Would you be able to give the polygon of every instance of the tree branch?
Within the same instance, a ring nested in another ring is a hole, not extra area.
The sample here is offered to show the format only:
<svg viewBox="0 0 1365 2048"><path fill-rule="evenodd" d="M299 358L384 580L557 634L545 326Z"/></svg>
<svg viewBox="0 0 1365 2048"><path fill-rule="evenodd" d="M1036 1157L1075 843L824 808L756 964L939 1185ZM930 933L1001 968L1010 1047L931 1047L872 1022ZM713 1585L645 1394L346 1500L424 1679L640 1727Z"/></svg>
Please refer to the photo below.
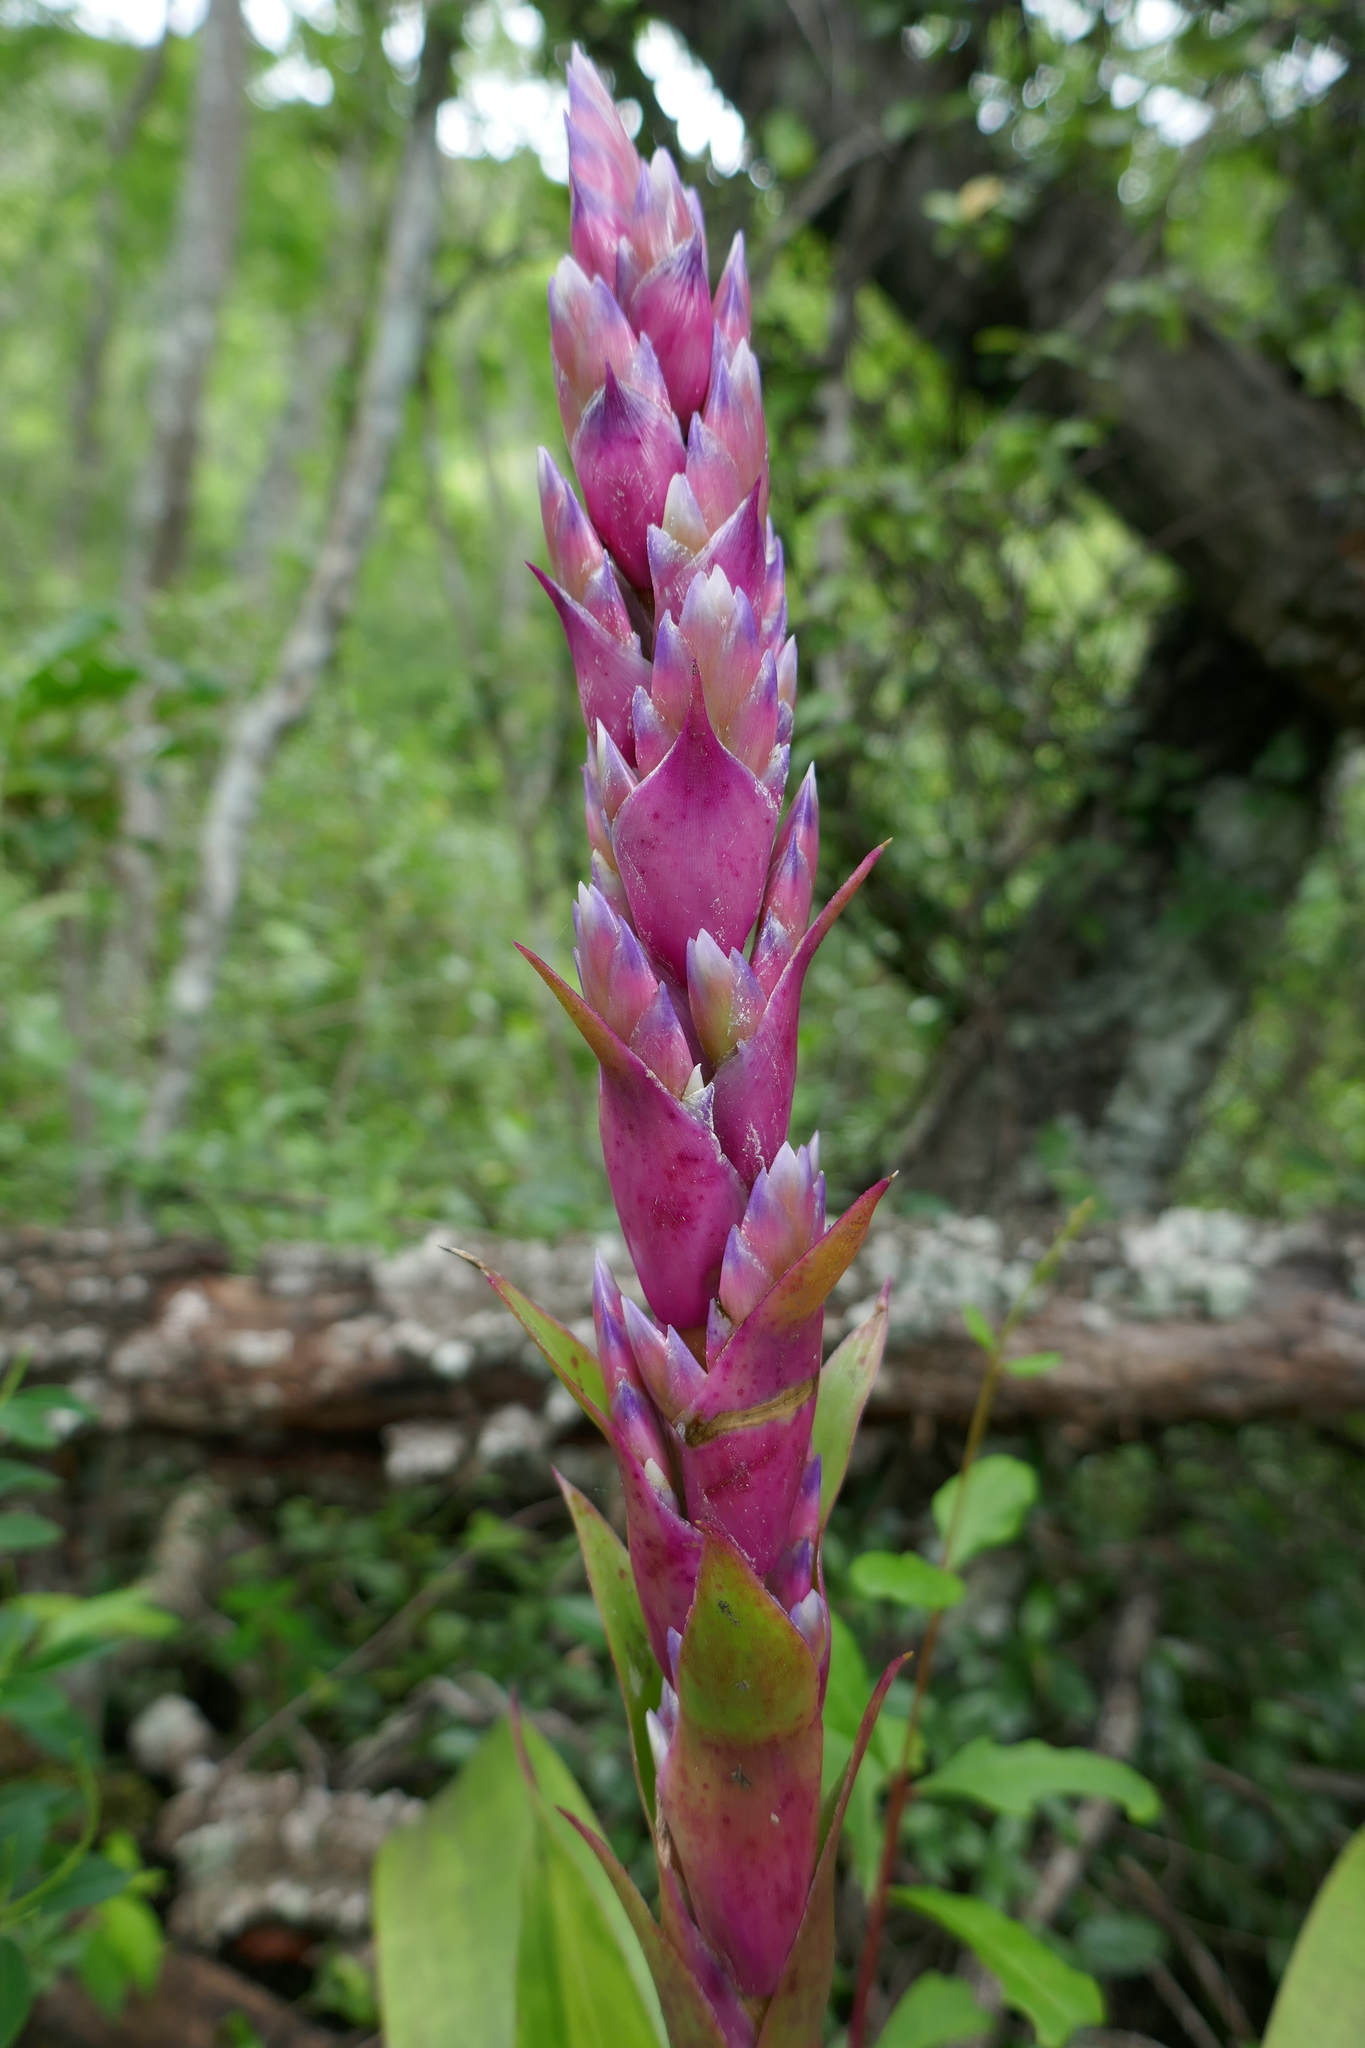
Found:
<svg viewBox="0 0 1365 2048"><path fill-rule="evenodd" d="M226 942L238 900L247 845L270 768L285 735L305 718L336 649L351 603L424 344L440 213L440 161L436 140L436 114L446 83L451 45L448 29L435 20L429 23L419 94L390 217L378 311L358 403L320 555L273 677L244 709L220 763L209 798L201 834L198 889L170 985L166 1034L137 1146L141 1160L153 1160L182 1120L199 1062L204 1024L215 997Z"/></svg>

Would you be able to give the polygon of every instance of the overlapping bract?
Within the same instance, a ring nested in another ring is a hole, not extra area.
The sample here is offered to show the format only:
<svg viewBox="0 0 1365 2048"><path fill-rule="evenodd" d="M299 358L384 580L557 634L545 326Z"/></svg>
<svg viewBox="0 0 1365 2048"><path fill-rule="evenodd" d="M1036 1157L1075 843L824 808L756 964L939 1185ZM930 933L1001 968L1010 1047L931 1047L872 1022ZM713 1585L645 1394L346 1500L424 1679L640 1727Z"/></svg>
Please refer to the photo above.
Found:
<svg viewBox="0 0 1365 2048"><path fill-rule="evenodd" d="M550 286L551 348L563 424L582 500L542 450L539 485L552 575L540 575L565 627L588 735L584 801L593 870L574 911L580 996L541 961L532 961L597 1055L606 1169L646 1305L629 1298L599 1259L592 1304L608 1431L621 1469L632 1571L663 1694L648 1723L657 1787L664 2009L683 1975L729 2048L760 2041L765 2006L825 1967L829 1884L814 1891L829 1620L820 1581L821 1459L810 1448L821 1370L824 1302L860 1246L884 1182L828 1227L817 1143L788 1143L801 985L812 954L876 853L810 925L819 818L813 770L783 817L797 683L796 644L787 635L782 551L768 518L768 453L742 237L710 294L702 210L665 151L640 160L595 69L576 51L569 67L571 245Z"/></svg>

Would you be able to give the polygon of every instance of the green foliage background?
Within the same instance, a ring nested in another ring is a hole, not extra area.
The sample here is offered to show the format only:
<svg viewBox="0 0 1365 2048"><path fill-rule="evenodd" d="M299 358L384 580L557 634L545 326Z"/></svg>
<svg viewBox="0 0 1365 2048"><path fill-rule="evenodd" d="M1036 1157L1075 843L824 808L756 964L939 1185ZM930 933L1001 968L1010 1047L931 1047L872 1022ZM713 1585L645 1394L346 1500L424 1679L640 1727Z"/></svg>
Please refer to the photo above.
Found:
<svg viewBox="0 0 1365 2048"><path fill-rule="evenodd" d="M330 69L332 104L252 105L242 234L209 389L189 567L150 614L151 650L130 648L120 613L130 504L146 442L148 378L192 89L194 44L171 36L164 76L115 178L116 302L95 470L77 471L70 426L110 167L108 129L145 56L38 10L0 35L0 389L0 666L5 714L0 942L0 1207L26 1220L69 1216L79 1184L109 1214L135 1193L160 1221L213 1226L245 1252L269 1235L391 1240L434 1220L548 1234L606 1217L587 1064L509 945L519 935L565 963L570 887L584 870L574 692L558 629L520 564L540 553L533 450L561 446L545 341L544 286L565 234L565 198L530 157L449 163L438 322L335 673L270 780L191 1122L165 1165L140 1180L131 1152L160 1022L159 996L129 1007L112 973L121 902L109 858L127 691L152 659L164 683L159 968L173 959L206 783L233 708L267 675L307 573L355 388L369 291L404 118L404 90L380 49L381 18L362 5L327 35L300 21L296 45ZM758 336L773 432L775 516L787 542L804 666L796 751L838 777L865 839L893 835L889 862L917 923L912 949L860 914L834 935L810 980L797 1127L819 1124L840 1186L895 1156L951 1019L998 974L1006 942L1046 879L1098 732L1126 696L1173 578L1083 488L1086 429L968 396L872 289L854 307L851 445L831 464L825 369L838 288L825 247L805 233L763 250L810 140L787 116L762 137L757 169L712 191L713 242L746 223L759 269ZM1008 14L997 22L998 89L1012 98L1025 184L1085 150L1164 226L1168 317L1192 303L1291 359L1311 386L1355 401L1365 389L1365 316L1335 252L1351 227L1329 169L1348 149L1330 98L1278 126L1265 115L1267 29L1253 17L1123 58L1148 76L1225 96L1259 78L1257 107L1182 153L1102 99L1103 37L1017 43ZM1273 967L1221 1075L1186 1180L1196 1198L1274 1210L1358 1199L1365 1156L1358 1018L1365 795L1349 750L1334 785L1332 818ZM63 978L74 950L86 974L94 1136L78 1145L68 1096L74 1025ZM490 15L465 61L534 69L549 57L509 42ZM998 213L969 220L943 198L945 235L1000 234ZM952 23L931 14L914 31L942 41Z"/></svg>

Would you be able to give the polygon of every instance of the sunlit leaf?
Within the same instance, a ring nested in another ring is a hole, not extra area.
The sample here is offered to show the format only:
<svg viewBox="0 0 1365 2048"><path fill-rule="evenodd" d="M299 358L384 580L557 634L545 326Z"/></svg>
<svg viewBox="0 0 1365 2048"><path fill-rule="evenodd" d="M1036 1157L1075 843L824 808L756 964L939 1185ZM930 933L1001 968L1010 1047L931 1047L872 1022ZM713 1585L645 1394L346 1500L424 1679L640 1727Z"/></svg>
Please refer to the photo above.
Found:
<svg viewBox="0 0 1365 2048"><path fill-rule="evenodd" d="M964 1980L945 1976L930 1969L917 1979L898 2002L878 2037L879 2048L953 2048L953 2044L974 2040L990 2027L992 2016L978 2004Z"/></svg>
<svg viewBox="0 0 1365 2048"><path fill-rule="evenodd" d="M1024 1355L1007 1361L1006 1370L1010 1376L1021 1379L1045 1376L1062 1364L1062 1353L1055 1351L1044 1351Z"/></svg>
<svg viewBox="0 0 1365 2048"><path fill-rule="evenodd" d="M1365 2038L1365 1832L1362 1828L1342 1850L1319 1891L1297 1939L1274 2004L1262 2048L1360 2048Z"/></svg>
<svg viewBox="0 0 1365 2048"><path fill-rule="evenodd" d="M964 1325L973 1341L986 1352L993 1352L996 1342L996 1332L982 1310L972 1302L963 1305L961 1312Z"/></svg>
<svg viewBox="0 0 1365 2048"><path fill-rule="evenodd" d="M974 1739L940 1768L918 1782L921 1796L969 1798L996 1811L1022 1817L1034 1812L1042 1800L1057 1796L1095 1797L1122 1807L1134 1822L1147 1824L1159 1814L1161 1801L1154 1787L1131 1766L1083 1748L1057 1748L1037 1739L1004 1746L984 1737Z"/></svg>
<svg viewBox="0 0 1365 2048"><path fill-rule="evenodd" d="M856 1558L850 1569L850 1580L855 1590L865 1598L890 1601L908 1608L931 1612L950 1608L960 1600L965 1590L964 1582L958 1575L934 1565L912 1552L897 1554L873 1551Z"/></svg>
<svg viewBox="0 0 1365 2048"><path fill-rule="evenodd" d="M1004 1999L1032 2022L1042 2048L1063 2048L1078 2026L1103 2024L1105 2013L1103 1994L1093 1978L1071 1967L1033 1933L981 1899L926 1886L892 1888L891 1896L896 1902L930 1918L967 1946L1000 1981Z"/></svg>
<svg viewBox="0 0 1365 2048"><path fill-rule="evenodd" d="M389 1836L375 1865L374 1896L378 1975L386 2048L449 2048L452 2040L478 2042L480 2048L518 2048L518 1963L528 1864L535 1850L536 1804L519 1762L509 1722L503 1721L488 1734L458 1779L433 1801L420 1821ZM663 2040L662 2022L647 1964L611 1884L588 1847L556 1814L563 1807L597 1829L591 1807L557 1754L532 1725L522 1724L523 1739L552 1828L594 1898L649 2022L654 2048ZM549 1906L538 1893L536 1910L556 1915L568 1880L560 1873Z"/></svg>
<svg viewBox="0 0 1365 2048"><path fill-rule="evenodd" d="M945 1560L958 1570L982 1552L1011 1543L1016 1538L1038 1496L1038 1477L1032 1467L1006 1454L994 1454L977 1459L969 1474L966 1494L953 1536L951 1557ZM936 1527L947 1544L962 1483L961 1475L955 1475L934 1494L931 1506Z"/></svg>
<svg viewBox="0 0 1365 2048"><path fill-rule="evenodd" d="M87 1598L55 1594L24 1595L19 1605L40 1622L40 1655L81 1647L93 1649L106 1642L129 1638L162 1639L175 1634L182 1625L178 1617L153 1601L141 1587L131 1586Z"/></svg>
<svg viewBox="0 0 1365 2048"><path fill-rule="evenodd" d="M165 1941L156 1913L141 1899L126 1892L107 1900L97 1911L88 1933L79 1964L80 1978L93 1999L111 2018L118 2012L130 1987L149 1993L157 1983Z"/></svg>
<svg viewBox="0 0 1365 2048"><path fill-rule="evenodd" d="M810 1448L822 1458L820 1520L823 1527L843 1485L854 1437L865 1405L881 1364L887 1335L889 1289L884 1289L874 1313L844 1339L821 1370Z"/></svg>
<svg viewBox="0 0 1365 2048"><path fill-rule="evenodd" d="M523 1883L521 1924L517 1963L517 2048L657 2048L660 2042L616 1935L582 1866L560 1837L544 1808L536 1812Z"/></svg>

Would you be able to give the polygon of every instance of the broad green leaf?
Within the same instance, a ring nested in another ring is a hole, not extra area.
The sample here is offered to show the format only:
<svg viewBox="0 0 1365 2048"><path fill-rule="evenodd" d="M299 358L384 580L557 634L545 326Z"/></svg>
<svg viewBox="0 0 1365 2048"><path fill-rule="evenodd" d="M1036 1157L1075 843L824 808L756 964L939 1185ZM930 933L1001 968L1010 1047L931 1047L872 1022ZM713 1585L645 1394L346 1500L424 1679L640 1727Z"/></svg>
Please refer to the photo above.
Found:
<svg viewBox="0 0 1365 2048"><path fill-rule="evenodd" d="M27 1510L0 1511L0 1551L21 1551L47 1546L59 1540L63 1533L61 1526L49 1518Z"/></svg>
<svg viewBox="0 0 1365 2048"><path fill-rule="evenodd" d="M982 1310L976 1304L968 1303L963 1305L961 1312L964 1325L972 1339L978 1346L989 1353L994 1351L997 1339L996 1332Z"/></svg>
<svg viewBox="0 0 1365 2048"><path fill-rule="evenodd" d="M22 1491L52 1490L58 1486L56 1476L39 1467L12 1459L0 1458L0 1495Z"/></svg>
<svg viewBox="0 0 1365 2048"><path fill-rule="evenodd" d="M889 1287L884 1289L873 1314L845 1338L821 1370L810 1448L822 1458L820 1518L822 1529L841 1490L858 1424L883 1358L888 1324Z"/></svg>
<svg viewBox="0 0 1365 2048"><path fill-rule="evenodd" d="M850 1578L855 1590L865 1598L889 1601L910 1608L931 1612L950 1608L960 1600L965 1590L964 1583L958 1575L934 1565L913 1553L868 1552L855 1559L850 1569Z"/></svg>
<svg viewBox="0 0 1365 2048"><path fill-rule="evenodd" d="M533 1850L534 1802L518 1760L509 1723L503 1721L487 1736L458 1779L433 1801L420 1821L389 1836L376 1862L374 1892L379 1984L387 2048L449 2048L453 2039L478 2043L480 2048L516 2048L518 1955L527 1864ZM612 1887L589 1848L566 1825L562 1844L587 1880L621 1951L659 2043L664 2030L646 1963ZM558 1755L533 1727L523 1724L522 1735L544 1804L552 1811L563 1807L596 1828L591 1808Z"/></svg>
<svg viewBox="0 0 1365 2048"><path fill-rule="evenodd" d="M895 2007L878 2038L879 2048L953 2048L953 2044L974 2040L991 2026L992 2016L979 2006L965 1982L929 1969L913 1983Z"/></svg>
<svg viewBox="0 0 1365 2048"><path fill-rule="evenodd" d="M373 1881L378 1972L385 2036L390 2048L448 2048L458 2019L461 2036L483 2048L514 2048L517 1953L523 1873L531 1842L531 1810L507 1722L491 1731L458 1779L434 1800L420 1821L389 1836L377 1859Z"/></svg>
<svg viewBox="0 0 1365 2048"><path fill-rule="evenodd" d="M891 1888L892 1899L936 1922L969 1948L998 1979L1006 2002L1031 2020L1042 2048L1064 2048L1077 2027L1102 2024L1106 2015L1102 1991L1093 1978L1071 1967L1031 1931L980 1899L927 1886Z"/></svg>
<svg viewBox="0 0 1365 2048"><path fill-rule="evenodd" d="M602 1428L609 1409L609 1400L601 1368L593 1352L567 1328L537 1306L512 1283L470 1255L460 1254L479 1267L501 1300L528 1333L561 1382L592 1421Z"/></svg>
<svg viewBox="0 0 1365 2048"><path fill-rule="evenodd" d="M619 1942L590 1880L543 1808L535 1814L531 1847L523 1880L521 1925L517 1964L517 2048L659 2048L659 2040Z"/></svg>
<svg viewBox="0 0 1365 2048"><path fill-rule="evenodd" d="M1342 1850L1319 1891L1298 1936L1276 1998L1262 2048L1335 2048L1358 2048L1365 2039L1365 1832L1362 1828Z"/></svg>
<svg viewBox="0 0 1365 2048"><path fill-rule="evenodd" d="M1038 1496L1038 1479L1033 1467L1004 1453L979 1457L968 1476L967 1491L952 1544L952 1555L944 1561L959 1570L980 1553L1013 1542ZM938 1531L947 1544L962 1478L957 1474L933 1495L932 1512Z"/></svg>
<svg viewBox="0 0 1365 2048"><path fill-rule="evenodd" d="M27 1964L23 1953L9 1936L0 1935L0 2048L11 2048L25 2025L31 2008L33 1993Z"/></svg>
<svg viewBox="0 0 1365 2048"><path fill-rule="evenodd" d="M941 1767L919 1782L918 1790L923 1796L968 1798L1001 1813L1023 1817L1032 1813L1043 1799L1056 1796L1094 1797L1122 1807L1132 1821L1146 1825L1159 1814L1161 1801L1154 1787L1131 1766L1083 1748L1057 1748L1035 1739L1004 1746L982 1736L973 1740Z"/></svg>
<svg viewBox="0 0 1365 2048"><path fill-rule="evenodd" d="M1029 1378L1043 1376L1049 1373L1062 1363L1062 1353L1054 1351L1045 1351L1025 1355L1009 1360L1006 1367L1007 1373L1016 1378Z"/></svg>
<svg viewBox="0 0 1365 2048"><path fill-rule="evenodd" d="M638 1786L648 1822L653 1826L655 1798L655 1767L646 1724L646 1712L659 1706L663 1680L650 1647L627 1550L591 1501L561 1475L556 1476L574 1522L589 1582L605 1630L627 1712Z"/></svg>

